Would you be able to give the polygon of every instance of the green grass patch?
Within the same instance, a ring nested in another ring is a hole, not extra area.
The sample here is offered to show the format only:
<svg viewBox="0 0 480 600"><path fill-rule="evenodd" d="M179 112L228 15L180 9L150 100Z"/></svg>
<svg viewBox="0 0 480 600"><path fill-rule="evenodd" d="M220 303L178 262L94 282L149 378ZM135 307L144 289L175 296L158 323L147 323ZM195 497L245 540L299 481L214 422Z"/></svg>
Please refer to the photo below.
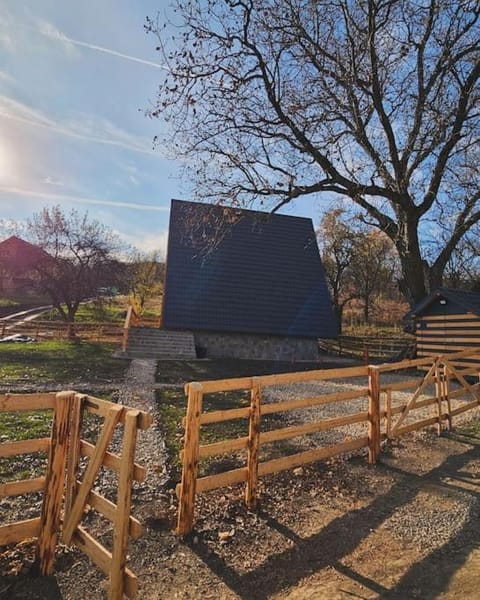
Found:
<svg viewBox="0 0 480 600"><path fill-rule="evenodd" d="M40 383L62 383L78 381L96 383L106 383L122 380L126 369L128 365L128 361L113 358L112 353L118 346L112 343L98 342L47 341L38 343L26 344L10 343L0 344L0 385L18 384L33 385Z"/></svg>
<svg viewBox="0 0 480 600"><path fill-rule="evenodd" d="M22 411L0 412L0 443L47 437L50 436L53 410L38 410L36 411ZM45 469L47 456L45 452L0 458L0 483L15 480L20 480L41 475Z"/></svg>

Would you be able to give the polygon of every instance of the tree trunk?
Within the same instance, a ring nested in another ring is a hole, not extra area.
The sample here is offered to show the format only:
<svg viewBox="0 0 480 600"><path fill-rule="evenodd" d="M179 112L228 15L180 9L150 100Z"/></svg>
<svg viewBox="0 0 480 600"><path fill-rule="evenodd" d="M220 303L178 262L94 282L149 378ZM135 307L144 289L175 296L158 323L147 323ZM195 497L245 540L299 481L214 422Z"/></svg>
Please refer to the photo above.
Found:
<svg viewBox="0 0 480 600"><path fill-rule="evenodd" d="M418 218L408 215L402 215L398 238L393 240L398 252L402 269L402 277L399 283L401 291L410 305L412 307L422 300L430 291L427 287L429 281L428 277L429 265L422 258L418 234Z"/></svg>

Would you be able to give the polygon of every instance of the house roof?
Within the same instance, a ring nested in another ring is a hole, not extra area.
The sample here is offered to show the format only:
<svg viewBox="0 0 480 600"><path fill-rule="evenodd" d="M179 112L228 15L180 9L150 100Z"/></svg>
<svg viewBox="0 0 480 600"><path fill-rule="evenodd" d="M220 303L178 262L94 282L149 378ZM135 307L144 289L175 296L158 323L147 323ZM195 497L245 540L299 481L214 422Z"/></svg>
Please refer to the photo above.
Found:
<svg viewBox="0 0 480 600"><path fill-rule="evenodd" d="M11 236L0 243L0 262L6 266L11 270L21 273L27 271L42 261L51 257L41 248L16 236Z"/></svg>
<svg viewBox="0 0 480 600"><path fill-rule="evenodd" d="M420 315L426 311L430 306L440 299L443 298L459 306L467 312L470 312L480 316L480 293L471 291L445 288L438 288L409 311L404 318L406 320Z"/></svg>
<svg viewBox="0 0 480 600"><path fill-rule="evenodd" d="M257 333L287 336L323 337L335 337L338 333L311 219L172 200L171 209L164 298L163 321L165 328L245 333ZM218 235L225 221L230 225ZM202 226L188 226L193 222Z"/></svg>

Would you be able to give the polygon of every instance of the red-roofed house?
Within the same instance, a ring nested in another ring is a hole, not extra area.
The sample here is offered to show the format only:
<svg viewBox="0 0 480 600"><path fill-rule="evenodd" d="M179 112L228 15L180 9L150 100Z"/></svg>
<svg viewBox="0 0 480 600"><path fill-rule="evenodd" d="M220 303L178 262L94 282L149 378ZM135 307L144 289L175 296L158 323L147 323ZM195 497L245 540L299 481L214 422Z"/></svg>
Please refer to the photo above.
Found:
<svg viewBox="0 0 480 600"><path fill-rule="evenodd" d="M0 293L13 293L24 290L28 290L32 288L32 283L35 267L49 256L44 250L16 236L12 236L0 243Z"/></svg>

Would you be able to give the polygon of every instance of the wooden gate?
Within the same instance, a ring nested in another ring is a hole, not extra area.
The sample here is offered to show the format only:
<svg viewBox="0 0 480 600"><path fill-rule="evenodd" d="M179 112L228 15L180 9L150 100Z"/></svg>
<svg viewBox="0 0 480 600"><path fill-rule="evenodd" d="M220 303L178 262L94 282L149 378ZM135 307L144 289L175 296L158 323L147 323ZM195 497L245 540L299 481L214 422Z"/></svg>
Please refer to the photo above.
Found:
<svg viewBox="0 0 480 600"><path fill-rule="evenodd" d="M469 349L457 353L422 359L431 363L426 368L428 369L407 403L400 411L391 411L391 391L395 389L395 385L383 389L387 395L387 407L385 411L387 437L395 438L409 431L436 424L439 435L442 429L442 422L446 421L448 429L452 429L452 418L457 415L480 406L480 383L472 384L467 381L466 377L479 376L479 366L477 362L468 363L469 357L473 361L479 356L480 350ZM403 425L409 414L416 409L423 408L433 404L436 408L436 415L411 424L407 426ZM452 409L451 400L466 394L472 395L473 400ZM428 386L434 386L434 391L432 395L428 394ZM393 419L395 412L400 414L394 423ZM458 388L454 390L451 385L456 381Z"/></svg>
<svg viewBox="0 0 480 600"><path fill-rule="evenodd" d="M53 408L53 424L50 438L0 444L0 457L48 450L46 477L0 485L0 496L17 495L37 490L44 492L40 517L0 527L0 545L17 542L29 536L37 536L37 569L40 574L47 575L53 572L56 545L60 534L65 544L76 544L109 578L109 600L120 600L124 594L133 599L137 593L137 577L126 566L128 537L138 538L142 532L141 524L130 515L132 481L144 481L145 469L134 461L137 433L137 429L146 429L151 425L152 417L146 413L97 398L69 391L56 394L30 395L11 395L0 397L0 411L11 411ZM93 509L113 524L113 542L111 551L106 548L81 525L86 508ZM102 466L118 473L118 480L116 504L93 490ZM96 431L92 426L92 419L103 421L95 443L82 439L86 428L90 437L95 437ZM121 449L119 454L108 450L112 442Z"/></svg>

